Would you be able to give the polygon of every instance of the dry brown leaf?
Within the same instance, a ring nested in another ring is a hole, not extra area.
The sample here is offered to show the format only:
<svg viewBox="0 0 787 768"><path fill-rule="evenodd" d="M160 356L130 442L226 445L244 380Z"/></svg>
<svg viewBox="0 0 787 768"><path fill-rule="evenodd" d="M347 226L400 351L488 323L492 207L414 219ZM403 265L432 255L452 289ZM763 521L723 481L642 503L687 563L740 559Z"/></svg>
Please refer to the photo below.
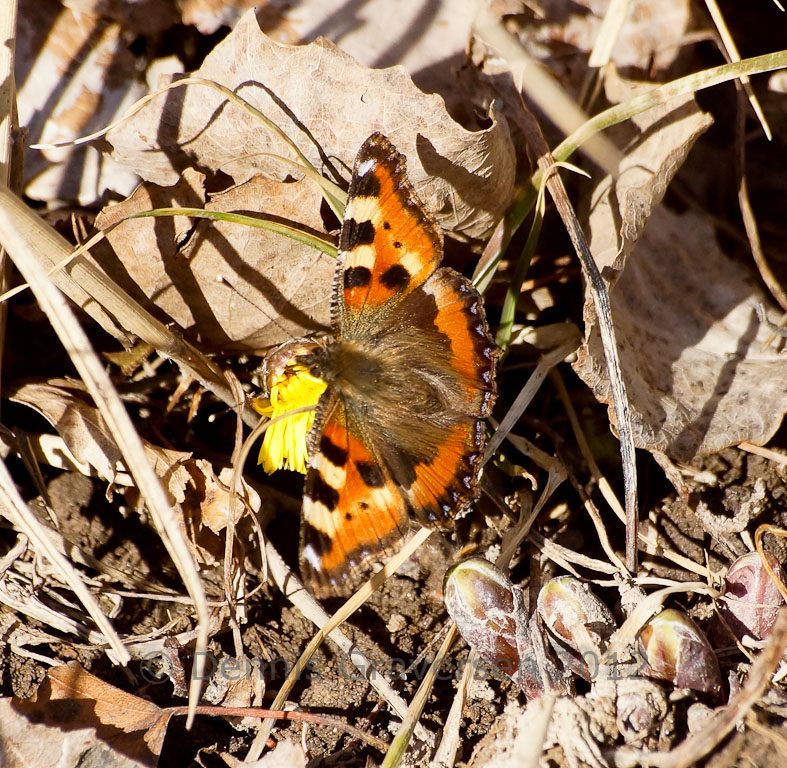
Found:
<svg viewBox="0 0 787 768"><path fill-rule="evenodd" d="M185 490L191 478L187 468L192 456L191 452L184 452L155 445L143 440L143 446L146 454L157 476L163 480L166 488L174 501L178 503L183 503L185 499Z"/></svg>
<svg viewBox="0 0 787 768"><path fill-rule="evenodd" d="M224 560L225 536L223 532L230 522L232 469L228 467L223 468L217 477L208 461L198 459L189 462L183 470L188 472L189 480L182 506L184 517L184 532L198 560L209 565L214 565ZM259 494L241 478L242 487L235 501L232 532L248 509L260 511L263 505Z"/></svg>
<svg viewBox="0 0 787 768"><path fill-rule="evenodd" d="M9 392L7 396L14 402L26 405L35 410L49 422L61 436L69 450L80 463L91 465L101 477L111 483L115 482L117 472L121 469L122 454L97 409L86 402L80 394L79 386L75 384L74 389L66 389L68 382L61 380L55 382L25 384Z"/></svg>
<svg viewBox="0 0 787 768"><path fill-rule="evenodd" d="M231 495L229 490L232 481L233 471L230 467L222 468L217 479L208 462L202 462L201 468L206 474L205 494L201 505L202 523L217 534L226 528L230 519L230 505ZM260 499L258 494L241 478L243 486L243 495L248 506L256 510L260 508ZM237 523L244 511L244 503L243 499L238 499L232 523Z"/></svg>
<svg viewBox="0 0 787 768"><path fill-rule="evenodd" d="M171 714L150 702L111 686L82 669L77 662L51 668L33 699L0 699L0 741L3 745L3 765L9 768L74 768L85 765L101 765L110 768L130 768L134 766L154 766L158 758Z"/></svg>
<svg viewBox="0 0 787 768"><path fill-rule="evenodd" d="M26 126L29 143L53 143L70 140L103 127L126 111L145 91L138 81L134 58L128 49L130 39L120 24L103 22L98 16L66 9L56 0L21 3L16 44L16 63L17 99L20 124ZM26 195L51 203L59 200L90 205L109 190L126 195L138 182L136 174L91 147L82 146L42 151L28 150L25 159Z"/></svg>
<svg viewBox="0 0 787 768"><path fill-rule="evenodd" d="M100 477L113 484L124 485L135 485L123 466L120 449L97 409L82 398L83 391L76 383L71 389L67 380L53 380L45 383L30 383L10 390L8 396L10 400L31 407L47 420L62 438L67 449L79 463L93 468ZM146 453L157 475L162 478L175 501L183 502L185 485L190 482L190 476L183 465L192 454L158 446L143 441Z"/></svg>
<svg viewBox="0 0 787 768"><path fill-rule="evenodd" d="M459 86L457 74L464 64L477 6L464 0L442 0L438 3L392 3L388 0L367 0L362 4L342 4L332 0L304 0L298 4L268 3L258 13L262 29L277 42L289 44L304 44L321 37L329 39L364 66L375 68L403 65L419 88L427 93L439 93L451 108L467 112L467 100L473 96ZM518 8L511 13L521 12L521 2Z"/></svg>
<svg viewBox="0 0 787 768"><path fill-rule="evenodd" d="M277 124L295 142L314 165L337 181L347 178L356 153L364 140L376 129L385 133L408 159L408 173L420 196L444 229L458 237L484 239L510 204L513 195L515 158L506 126L496 120L485 131L469 132L450 118L441 97L420 92L402 67L381 70L368 70L328 41L320 39L308 45L291 47L273 42L261 32L253 11L249 11L206 59L197 75L233 89ZM144 178L161 185L174 185L188 166L223 171L240 184L259 173L281 181L293 173L292 167L269 157L265 153L293 159L285 143L271 135L253 118L212 88L194 85L166 93L130 120L110 132L107 137L114 148L113 157L137 171Z"/></svg>
<svg viewBox="0 0 787 768"><path fill-rule="evenodd" d="M687 461L697 454L715 452L745 440L762 445L780 425L787 403L784 381L787 374L787 357L761 349L770 332L757 321L754 305L761 295L750 274L718 249L712 224L694 211L679 215L659 205L667 186L699 134L707 128L711 119L699 112L690 99L639 119L642 136L626 157L618 182L605 179L594 192L590 216L591 249L611 289L610 302L630 404L637 447L664 453L677 460ZM610 399L606 370L592 302L585 300L586 342L574 367L599 400L609 405ZM621 82L610 80L620 98L632 89Z"/></svg>
<svg viewBox="0 0 787 768"><path fill-rule="evenodd" d="M680 51L691 19L691 3L687 0L630 0L625 19L610 57L618 68L631 67L646 71L663 71L672 64ZM539 47L546 46L556 52L555 61L561 70L567 65L566 48L575 48L584 61L596 43L601 26L610 4L609 0L578 0L567 5L563 0L543 0L543 24L537 20L529 26L533 44Z"/></svg>
<svg viewBox="0 0 787 768"><path fill-rule="evenodd" d="M329 294L336 260L281 235L232 223L169 217L138 219L124 222L107 234L114 252L95 250L100 265L130 294L144 303L147 298L189 334L189 338L215 351L253 350L324 328L329 321ZM305 180L286 183L256 177L213 198L205 205L204 176L189 169L173 187L160 188L145 183L128 200L104 210L95 224L103 229L133 213L160 207L195 207L221 211L260 212L321 233L323 226L320 211L321 196L315 185Z"/></svg>

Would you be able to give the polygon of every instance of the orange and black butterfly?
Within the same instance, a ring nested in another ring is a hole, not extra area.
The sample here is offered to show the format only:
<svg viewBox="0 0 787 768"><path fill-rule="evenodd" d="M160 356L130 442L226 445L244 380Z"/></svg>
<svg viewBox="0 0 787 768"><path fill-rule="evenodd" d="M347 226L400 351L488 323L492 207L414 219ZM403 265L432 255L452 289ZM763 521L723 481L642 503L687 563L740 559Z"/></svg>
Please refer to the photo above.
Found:
<svg viewBox="0 0 787 768"><path fill-rule="evenodd" d="M418 199L406 175L405 160L386 137L376 132L363 143L355 162L339 244L339 258L332 298L333 339L300 360L328 384L319 402L310 438L301 535L301 571L317 596L346 595L363 579L365 566L393 554L414 519L427 526L448 527L457 508L475 497L485 432L483 420L490 412L495 396L495 368L497 351L488 329L480 295L466 278L450 268L440 267L444 242L440 228Z"/></svg>

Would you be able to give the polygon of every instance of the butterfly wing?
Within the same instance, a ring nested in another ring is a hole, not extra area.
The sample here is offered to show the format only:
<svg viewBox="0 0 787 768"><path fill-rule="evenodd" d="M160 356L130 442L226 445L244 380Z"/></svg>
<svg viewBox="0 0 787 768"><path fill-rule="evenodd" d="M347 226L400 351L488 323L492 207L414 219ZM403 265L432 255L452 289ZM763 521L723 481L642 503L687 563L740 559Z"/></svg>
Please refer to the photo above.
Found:
<svg viewBox="0 0 787 768"><path fill-rule="evenodd" d="M312 434L314 443L305 483L301 532L301 572L318 597L345 596L363 580L365 565L387 556L406 533L409 525L409 510L390 473L379 459L365 431L363 421L353 404L327 391L320 404Z"/></svg>
<svg viewBox="0 0 787 768"><path fill-rule="evenodd" d="M451 269L437 269L442 257L442 232L420 203L406 176L404 159L384 136L375 133L362 146L355 164L339 245L340 261L334 286L333 319L336 342L325 349L321 369L328 384L313 427L304 496L301 547L301 571L318 596L345 595L363 579L363 567L392 553L406 533L413 512L423 523L445 525L459 505L474 497L484 436L482 419L489 413L494 397L495 346L490 337L478 293L466 279Z"/></svg>
<svg viewBox="0 0 787 768"><path fill-rule="evenodd" d="M441 268L394 310L381 330L377 345L384 347L386 357L396 369L395 378L399 384L399 406L380 400L383 410L374 409L368 415L373 434L385 436L386 443L377 447L408 504L423 524L446 526L460 506L476 497L476 485L485 435L483 420L491 411L495 395L495 372L497 349L490 336L479 294L466 278L449 268Z"/></svg>
<svg viewBox="0 0 787 768"><path fill-rule="evenodd" d="M434 220L423 208L407 178L405 159L382 134L374 133L365 141L358 153L348 194L348 201L339 241L340 267L337 271L334 289L334 326L339 338L358 338L367 332L370 317L383 315L426 281L442 260L443 234Z"/></svg>

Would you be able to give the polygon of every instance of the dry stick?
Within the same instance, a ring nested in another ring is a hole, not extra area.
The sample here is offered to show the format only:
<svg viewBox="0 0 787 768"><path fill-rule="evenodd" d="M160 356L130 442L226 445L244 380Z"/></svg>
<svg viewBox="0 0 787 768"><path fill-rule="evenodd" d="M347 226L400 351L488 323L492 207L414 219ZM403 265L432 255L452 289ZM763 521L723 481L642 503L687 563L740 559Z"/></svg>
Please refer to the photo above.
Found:
<svg viewBox="0 0 787 768"><path fill-rule="evenodd" d="M243 578L240 573L241 565L236 563L233 557L235 549L236 534L235 529L235 513L236 491L234 482L230 490L231 500L228 506L225 531L224 554L224 590L228 608L228 618L232 631L236 657L241 657L243 653L243 646L240 625L241 618L246 618L239 615L238 605L233 594L233 581L240 575L242 588L244 584ZM245 395L240 382L233 372L228 371L226 375L235 400L239 404L236 413L236 426L235 441L231 461L232 466L236 466L235 462L241 451L243 444L243 423L242 419L244 408ZM241 553L240 558L241 564L243 559ZM246 610L244 606L244 615Z"/></svg>
<svg viewBox="0 0 787 768"><path fill-rule="evenodd" d="M612 753L616 767L627 768L634 766L652 766L656 768L687 768L707 755L744 719L751 708L761 697L768 686L772 675L780 662L787 646L787 607L782 607L769 635L768 643L753 664L743 687L730 701L728 705L707 720L702 729L686 738L679 746L668 752L647 753L626 748L615 749Z"/></svg>
<svg viewBox="0 0 787 768"><path fill-rule="evenodd" d="M762 524L756 529L755 536L755 546L762 564L771 580L777 588L786 602L787 600L787 588L780 578L778 577L766 556L763 545L763 538L766 533L782 538L787 538L787 530L771 524Z"/></svg>
<svg viewBox="0 0 787 768"><path fill-rule="evenodd" d="M560 177L551 171L554 161L536 121L524 105L520 117L528 143L539 155L538 165L544 173L548 173L547 187L554 200L585 273L595 305L599 330L607 364L620 442L624 485L624 497L626 516L626 566L632 575L637 572L638 509L635 450L629 405L622 373L607 290L572 207Z"/></svg>
<svg viewBox="0 0 787 768"><path fill-rule="evenodd" d="M571 563L575 563L585 569L611 575L617 575L620 569L606 561L593 558L557 544L551 540L535 532L530 532L529 541L541 551L544 556L554 562L577 578L582 578L580 574L572 567Z"/></svg>
<svg viewBox="0 0 787 768"><path fill-rule="evenodd" d="M777 463L783 466L787 465L787 455L765 447L755 445L746 441L738 445L739 449L761 456Z"/></svg>
<svg viewBox="0 0 787 768"><path fill-rule="evenodd" d="M588 60L588 66L592 68L603 68L609 63L613 49L625 22L630 0L611 0L603 19L599 32Z"/></svg>
<svg viewBox="0 0 787 768"><path fill-rule="evenodd" d="M468 658L451 707L443 728L443 736L428 768L450 768L455 765L457 753L461 744L460 734L461 722L470 682L477 668L479 654L473 649Z"/></svg>
<svg viewBox="0 0 787 768"><path fill-rule="evenodd" d="M749 195L746 169L745 138L746 107L743 95L738 88L737 99L737 112L735 136L736 151L735 155L736 173L738 180L738 196L739 206L753 258L763 280L772 295L784 311L787 311L787 294L768 264L764 254L756 220L752 210Z"/></svg>
<svg viewBox="0 0 787 768"><path fill-rule="evenodd" d="M11 164L13 157L13 133L17 128L14 68L16 24L18 10L16 0L7 0L0 6L0 40L5 42L0 53L0 184L9 185L11 176ZM4 250L0 250L0 294L6 289L10 281L11 267ZM4 304L0 309L0 372L2 371L3 353L7 323L7 308Z"/></svg>
<svg viewBox="0 0 787 768"><path fill-rule="evenodd" d="M385 752L388 747L388 743L368 733L337 718L329 717L314 713L309 713L297 711L271 709L258 707L243 707L211 706L203 705L196 708L196 715L210 716L258 718L272 718L276 720L286 720L296 722L307 722L345 732L373 747L381 752ZM179 706L162 709L162 716L185 715L188 708Z"/></svg>
<svg viewBox="0 0 787 768"><path fill-rule="evenodd" d="M705 0L705 4L717 29L724 51L730 61L737 62L741 60L739 52L716 0ZM772 133L758 100L752 89L751 82L747 75L741 75L736 84L739 93L741 86L746 94L753 110L763 129L768 140L772 140Z"/></svg>

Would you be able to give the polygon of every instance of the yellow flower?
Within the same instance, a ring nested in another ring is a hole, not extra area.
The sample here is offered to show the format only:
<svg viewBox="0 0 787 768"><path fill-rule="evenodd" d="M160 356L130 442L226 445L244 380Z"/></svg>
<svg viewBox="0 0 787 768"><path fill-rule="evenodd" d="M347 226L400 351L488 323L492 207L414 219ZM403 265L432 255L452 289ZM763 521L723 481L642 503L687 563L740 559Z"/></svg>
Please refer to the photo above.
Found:
<svg viewBox="0 0 787 768"><path fill-rule="evenodd" d="M260 414L272 419L299 408L316 404L326 388L326 383L297 362L294 354L282 365L271 365L267 377L268 397L252 398L252 407ZM315 411L297 414L274 423L265 433L258 460L268 474L283 468L305 473L308 458L307 439L315 418Z"/></svg>

